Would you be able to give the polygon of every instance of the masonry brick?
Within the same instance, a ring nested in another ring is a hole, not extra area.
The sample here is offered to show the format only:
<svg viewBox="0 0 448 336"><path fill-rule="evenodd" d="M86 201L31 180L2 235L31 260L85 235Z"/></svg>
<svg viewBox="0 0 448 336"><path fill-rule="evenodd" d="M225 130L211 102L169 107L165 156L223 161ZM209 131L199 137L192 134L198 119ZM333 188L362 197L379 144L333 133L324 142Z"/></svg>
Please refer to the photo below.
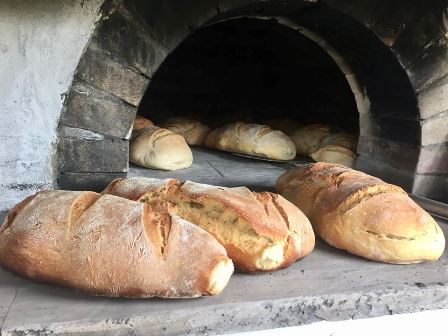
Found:
<svg viewBox="0 0 448 336"><path fill-rule="evenodd" d="M136 108L126 103L122 100L103 91L89 85L76 81L73 85L66 102L66 107L61 117L61 124L69 126L84 129L108 135L112 137L125 138L129 132L137 112Z"/></svg>
<svg viewBox="0 0 448 336"><path fill-rule="evenodd" d="M149 83L149 79L142 75L113 60L105 54L89 48L83 56L78 66L76 77L81 80L92 85L121 99L134 106L138 106L144 94Z"/></svg>

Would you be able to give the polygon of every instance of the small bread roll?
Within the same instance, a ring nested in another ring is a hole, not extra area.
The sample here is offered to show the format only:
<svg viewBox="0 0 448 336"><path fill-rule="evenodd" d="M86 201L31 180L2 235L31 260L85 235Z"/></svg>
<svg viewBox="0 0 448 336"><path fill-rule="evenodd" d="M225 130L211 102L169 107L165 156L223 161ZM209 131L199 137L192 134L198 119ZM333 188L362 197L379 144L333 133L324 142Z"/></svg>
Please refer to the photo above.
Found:
<svg viewBox="0 0 448 336"><path fill-rule="evenodd" d="M201 146L204 142L205 138L210 131L210 128L206 125L197 120L179 117L174 117L176 118L171 118L161 124L160 126L184 137L187 143L191 145Z"/></svg>
<svg viewBox="0 0 448 336"><path fill-rule="evenodd" d="M137 130L142 128L149 127L154 125L152 121L142 116L138 115L134 118L133 130Z"/></svg>
<svg viewBox="0 0 448 336"><path fill-rule="evenodd" d="M191 150L183 137L168 130L160 128L156 126L152 126L134 131L130 140L129 155L130 162L145 167L172 171L189 167L193 163L193 158Z"/></svg>
<svg viewBox="0 0 448 336"><path fill-rule="evenodd" d="M305 126L299 129L290 136L295 145L296 149L298 155L307 156L317 151L321 146L321 142L326 136L330 135L330 127L325 125L315 124L311 125Z"/></svg>
<svg viewBox="0 0 448 336"><path fill-rule="evenodd" d="M324 138L321 142L321 147L315 152L310 155L316 162L324 162L342 165L346 167L353 168L356 160L356 139L354 135L347 133L336 133L328 136Z"/></svg>
<svg viewBox="0 0 448 336"><path fill-rule="evenodd" d="M355 153L349 149L338 145L328 145L321 148L317 151L311 154L310 157L317 162L325 162L329 163L338 164L349 168L353 168L357 157Z"/></svg>
<svg viewBox="0 0 448 336"><path fill-rule="evenodd" d="M228 124L209 133L204 143L206 147L215 148L226 151L244 154L277 160L289 160L294 159L296 153L294 144L288 136L282 132L274 130L270 127L265 125L242 123L244 122L235 122L237 123Z"/></svg>
<svg viewBox="0 0 448 336"><path fill-rule="evenodd" d="M352 152L356 152L357 146L357 141L356 137L352 134L343 132L339 133L337 133L331 134L325 137L321 142L321 148L326 146L329 145L335 145L343 147L348 149L352 151Z"/></svg>

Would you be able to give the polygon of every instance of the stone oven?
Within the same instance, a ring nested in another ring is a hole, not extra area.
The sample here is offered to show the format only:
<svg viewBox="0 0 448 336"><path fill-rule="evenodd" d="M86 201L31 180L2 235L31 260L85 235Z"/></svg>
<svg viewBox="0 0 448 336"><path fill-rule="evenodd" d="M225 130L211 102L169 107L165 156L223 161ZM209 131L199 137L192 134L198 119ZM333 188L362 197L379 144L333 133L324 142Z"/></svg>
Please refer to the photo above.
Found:
<svg viewBox="0 0 448 336"><path fill-rule="evenodd" d="M411 2L404 7L396 2L375 2L371 4L341 1L200 1L193 4L170 1L128 1L105 1L101 8L101 17L79 60L71 87L67 93L58 129L57 164L58 183L62 188L84 189L88 186L102 187L113 178L126 175L128 171L128 142L132 121L137 112L158 119L169 113L194 112L205 118L215 113L229 114L229 119L248 114L256 120L268 114L294 117L307 121L329 121L359 132L357 168L402 186L412 193L440 200L445 199L448 185L447 50L447 9L443 1ZM250 55L258 53L257 64L250 63Z"/></svg>
<svg viewBox="0 0 448 336"><path fill-rule="evenodd" d="M192 167L174 172L140 168L129 163L129 142L135 115L146 116L157 123L171 116L192 116L214 127L217 117L228 122L239 120L263 123L267 118L285 117L306 123L328 123L358 136L356 168L404 188L424 209L433 214L447 237L448 199L448 8L446 0L288 0L60 0L25 1L7 0L0 3L0 57L2 76L0 83L0 172L0 225L7 211L24 198L41 189L102 190L113 178L131 176L169 177L224 186L247 186L253 189L271 190L279 174L293 166L294 162L269 162L196 147ZM448 306L448 255L446 251L437 261L408 265L393 265L365 260L317 240L315 252L286 269L254 275L236 273L223 295L193 300L136 300L94 297L21 279L0 269L0 335L89 334L131 334L135 335L216 334L294 326L322 321L347 320L442 309L445 315L437 320L442 329ZM413 316L399 328L416 323ZM418 327L434 324L424 320ZM397 240L415 240L398 236Z"/></svg>

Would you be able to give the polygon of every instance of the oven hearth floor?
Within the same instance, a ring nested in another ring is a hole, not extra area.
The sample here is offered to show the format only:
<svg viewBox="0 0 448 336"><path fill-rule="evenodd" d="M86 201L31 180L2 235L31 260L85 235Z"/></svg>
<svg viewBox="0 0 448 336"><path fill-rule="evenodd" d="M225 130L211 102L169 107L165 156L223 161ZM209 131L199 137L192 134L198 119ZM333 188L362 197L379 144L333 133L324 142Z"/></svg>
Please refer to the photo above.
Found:
<svg viewBox="0 0 448 336"><path fill-rule="evenodd" d="M12 275L0 269L0 317L1 335L187 335L208 335L302 325L325 320L335 321L448 308L448 255L446 251L439 261L413 265L391 265L365 260L336 249L318 240L315 250L308 256L286 269L271 273L253 275L235 273L223 293L219 296L185 300L141 299L116 299L88 296L72 290L39 284ZM446 235L448 231L447 221L439 221Z"/></svg>
<svg viewBox="0 0 448 336"><path fill-rule="evenodd" d="M239 186L246 186L254 190L268 190L273 191L277 178L284 172L294 167L294 164L304 164L314 162L310 159L304 158L283 163L248 158L221 151L196 147L192 147L193 155L194 160L192 166L185 169L174 171L165 171L145 168L130 164L128 177L143 176L157 178L176 178L180 180L188 180L196 182L230 187Z"/></svg>

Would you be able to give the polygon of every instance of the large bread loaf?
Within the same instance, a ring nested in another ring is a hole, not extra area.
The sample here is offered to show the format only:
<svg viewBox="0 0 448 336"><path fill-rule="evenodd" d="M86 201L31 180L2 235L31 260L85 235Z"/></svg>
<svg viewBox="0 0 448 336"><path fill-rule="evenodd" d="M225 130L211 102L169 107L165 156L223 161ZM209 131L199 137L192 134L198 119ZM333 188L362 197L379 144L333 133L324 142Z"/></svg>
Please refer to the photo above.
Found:
<svg viewBox="0 0 448 336"><path fill-rule="evenodd" d="M173 179L161 180L145 178L116 179L103 192L155 205L162 200L172 203L172 211L181 217L201 227L213 235L226 249L229 256L238 268L249 272L273 270L286 267L295 261L311 252L314 247L314 234L308 220L299 209L279 195L267 192L256 193L244 188L227 188L205 185L187 181L183 183Z"/></svg>
<svg viewBox="0 0 448 336"><path fill-rule="evenodd" d="M132 132L129 148L129 160L133 163L145 167L172 171L189 167L193 163L193 158L191 150L183 137L168 130L154 126L143 128Z"/></svg>
<svg viewBox="0 0 448 336"><path fill-rule="evenodd" d="M278 160L289 160L294 159L296 153L294 144L288 136L282 132L274 130L268 126L264 125L243 123L244 122L237 122L235 123L226 125L220 128L216 129L209 133L205 141L205 146L211 148L215 148L226 151L266 158Z"/></svg>
<svg viewBox="0 0 448 336"><path fill-rule="evenodd" d="M445 239L442 231L434 219L414 202L408 196L400 187L386 183L379 179L351 169L333 164L321 163L316 163L288 171L278 178L276 187L277 191L301 209L309 218L317 235L333 246L372 260L393 263L406 264L438 259L444 251Z"/></svg>
<svg viewBox="0 0 448 336"><path fill-rule="evenodd" d="M147 205L110 195L102 195L92 192L42 191L19 204L10 211L0 231L0 263L2 267L22 276L38 281L75 288L96 295L134 297L196 297L206 294L217 294L224 288L233 270L232 262L228 259L224 248L207 232L178 217L154 211Z"/></svg>
<svg viewBox="0 0 448 336"><path fill-rule="evenodd" d="M172 118L160 124L161 127L169 130L176 134L183 136L189 145L194 145L199 146L203 145L205 138L210 131L209 127L197 120L179 117L175 117L177 118Z"/></svg>

